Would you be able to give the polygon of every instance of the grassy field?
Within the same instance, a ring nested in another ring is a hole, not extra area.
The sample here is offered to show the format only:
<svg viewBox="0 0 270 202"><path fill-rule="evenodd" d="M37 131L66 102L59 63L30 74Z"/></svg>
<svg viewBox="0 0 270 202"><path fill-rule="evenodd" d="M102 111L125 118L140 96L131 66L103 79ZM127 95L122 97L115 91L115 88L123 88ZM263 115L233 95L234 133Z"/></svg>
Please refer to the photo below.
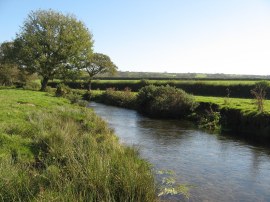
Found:
<svg viewBox="0 0 270 202"><path fill-rule="evenodd" d="M95 115L92 110L69 104L66 99L57 98L46 93L22 90L9 89L0 91L0 201L155 201L155 185L152 170L147 162L139 158L138 153L135 149L120 145L117 138L107 126L105 122Z"/></svg>
<svg viewBox="0 0 270 202"><path fill-rule="evenodd" d="M258 81L256 80L177 80L170 79L166 80L148 80L146 81L152 84L156 83L160 83L164 84L172 82L176 84L199 84L220 85L229 85L227 86L234 85L253 85ZM141 80L95 80L92 82L105 83L132 83L132 84L141 82Z"/></svg>
<svg viewBox="0 0 270 202"><path fill-rule="evenodd" d="M210 103L216 104L220 106L220 108L225 108L225 107L233 109L238 109L242 111L246 114L247 113L257 113L257 106L253 103L256 101L253 99L247 99L233 98L225 99L227 98L215 97L199 96L195 96L197 102ZM270 114L270 100L266 100L264 103L264 112L268 114Z"/></svg>
<svg viewBox="0 0 270 202"><path fill-rule="evenodd" d="M251 90L255 88L255 84L260 80L93 80L92 85L92 89L97 90L95 89L105 90L109 88L114 88L117 90L123 90L128 88L135 92L139 91L143 87L151 84L159 86L163 85L167 85L174 86L183 90L191 94L201 96L205 96L224 97L228 95L234 98L252 98ZM87 89L87 83L84 81L76 81L74 82L66 82L66 85L73 89ZM60 81L49 82L50 86L55 88ZM270 87L266 88L267 95L267 99L270 99ZM268 80L268 84L270 84Z"/></svg>
<svg viewBox="0 0 270 202"><path fill-rule="evenodd" d="M168 79L166 80L158 80L153 79L149 80L144 80L152 84L156 83L160 83L164 84L174 82L172 83L179 84L200 84L219 85L229 85L227 86L234 85L252 85L261 80L209 80L205 79L201 80L197 79L195 80L191 79L185 80L187 79L181 80ZM126 80L116 79L110 80L102 79L98 79L98 78L93 80L93 83L102 83L100 84L106 83L110 84L125 83L129 83L134 84L139 83L143 80L137 79ZM55 79L53 80L56 82L61 82L61 80ZM85 80L81 80L77 82L85 82ZM270 81L268 81L269 82L270 84Z"/></svg>

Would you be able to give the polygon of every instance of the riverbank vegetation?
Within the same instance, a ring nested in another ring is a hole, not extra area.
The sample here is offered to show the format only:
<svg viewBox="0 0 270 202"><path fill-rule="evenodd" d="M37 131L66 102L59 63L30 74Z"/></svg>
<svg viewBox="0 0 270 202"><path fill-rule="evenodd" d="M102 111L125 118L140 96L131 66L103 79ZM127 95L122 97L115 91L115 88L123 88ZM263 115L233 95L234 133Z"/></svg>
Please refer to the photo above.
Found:
<svg viewBox="0 0 270 202"><path fill-rule="evenodd" d="M194 96L194 106L199 105L184 116L180 118L184 118L197 122L200 127L211 129L220 129L224 131L232 131L252 137L256 139L270 139L270 100L264 100L264 111L262 112L258 111L257 99L249 99L225 97L216 97ZM139 110L145 106L138 106L138 92L114 91L110 92L110 102L107 102L104 95L109 93L107 91L92 91L91 99L100 102L107 104ZM166 117L163 113L156 113L153 117L162 118ZM161 102L167 99L162 99L162 95L158 94L155 98ZM167 102L162 106L169 109L168 104L171 102ZM176 117L171 116L171 113L167 112L167 117L175 118ZM145 99L147 99L147 94L144 94ZM133 100L130 103L129 97ZM127 99L129 104L125 104ZM161 105L158 109L162 109ZM181 116L178 113L178 118Z"/></svg>
<svg viewBox="0 0 270 202"><path fill-rule="evenodd" d="M139 158L136 150L119 144L117 138L104 122L89 109L69 104L69 100L54 97L46 93L23 90L7 89L9 90L0 90L0 147L0 180L0 200L5 201L99 201L155 201L156 190L150 165L145 161Z"/></svg>
<svg viewBox="0 0 270 202"><path fill-rule="evenodd" d="M224 97L228 95L228 90L230 93L230 97L239 98L253 98L253 95L249 92L254 89L258 80L167 80L146 80L93 80L91 86L93 90L105 90L108 88L113 88L117 90L123 90L127 88L134 92L138 92L141 88L150 85L157 85L155 86L169 85L183 90L189 93L194 95L209 96ZM87 89L88 85L86 81L80 80L82 81L69 81L65 83L68 87L75 89ZM50 87L56 87L60 81L49 82ZM267 95L270 95L270 88L267 86L266 91ZM269 83L269 81L266 82Z"/></svg>
<svg viewBox="0 0 270 202"><path fill-rule="evenodd" d="M140 89L137 96L137 100L138 110L142 113L152 117L167 118L184 118L190 114L196 109L197 105L193 96L180 89L174 87L168 86L159 86L150 85Z"/></svg>

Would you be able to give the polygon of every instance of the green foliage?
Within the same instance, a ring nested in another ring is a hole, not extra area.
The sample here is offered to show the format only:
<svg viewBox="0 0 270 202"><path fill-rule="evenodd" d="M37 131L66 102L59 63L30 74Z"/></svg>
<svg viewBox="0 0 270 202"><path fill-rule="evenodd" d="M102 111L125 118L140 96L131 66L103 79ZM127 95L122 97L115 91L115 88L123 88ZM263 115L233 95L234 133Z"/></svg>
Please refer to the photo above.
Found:
<svg viewBox="0 0 270 202"><path fill-rule="evenodd" d="M260 81L255 84L255 88L251 90L251 94L254 96L255 102L254 102L257 107L258 110L261 114L264 110L264 103L266 96L266 91L269 86L269 83L266 81Z"/></svg>
<svg viewBox="0 0 270 202"><path fill-rule="evenodd" d="M80 105L85 105L83 103L85 102L79 102L82 101L82 96L81 95L74 92L70 92L72 93L68 93L65 97L70 100L71 104L80 103Z"/></svg>
<svg viewBox="0 0 270 202"><path fill-rule="evenodd" d="M55 92L55 96L60 97L64 97L71 92L71 89L69 87L62 83L58 84Z"/></svg>
<svg viewBox="0 0 270 202"><path fill-rule="evenodd" d="M55 96L58 97L63 97L68 99L69 101L70 99L71 104L78 104L80 106L87 106L88 102L87 102L84 100L82 100L83 96L82 92L81 92L77 90L73 90L69 88L69 87L62 83L59 83L57 87L55 92Z"/></svg>
<svg viewBox="0 0 270 202"><path fill-rule="evenodd" d="M208 111L206 108L205 113L204 113L200 115L199 123L199 127L202 128L204 128L210 130L216 130L214 131L220 130L220 121L221 117L220 112L216 111L213 110L211 106L210 107Z"/></svg>
<svg viewBox="0 0 270 202"><path fill-rule="evenodd" d="M95 53L91 55L90 55L84 63L82 67L82 68L86 70L89 75L89 83L88 90L91 90L91 81L95 75L108 72L109 73L113 74L117 71L117 67L111 60L109 56L99 53Z"/></svg>
<svg viewBox="0 0 270 202"><path fill-rule="evenodd" d="M139 84L141 88L147 86L151 84L151 82L149 80L143 79L139 81Z"/></svg>
<svg viewBox="0 0 270 202"><path fill-rule="evenodd" d="M92 92L90 91L88 91L83 94L83 99L89 101L90 101L92 96Z"/></svg>
<svg viewBox="0 0 270 202"><path fill-rule="evenodd" d="M123 90L127 87L131 89L135 92L139 91L139 89L148 85L152 84L158 86L167 85L174 86L177 88L182 89L188 93L195 95L226 97L228 94L227 90L229 87L230 93L230 98L253 98L250 92L255 86L256 80L249 81L241 80L144 80L146 79L140 80L122 80L118 79L112 80L105 80L101 79L99 80L93 80L91 83L91 87L94 91L94 89L106 90L108 88L114 88L118 90ZM82 80L74 82L68 82L68 84L71 88L82 89L88 89L88 84ZM51 82L51 85L57 86L56 82ZM270 87L267 88L267 93L270 93Z"/></svg>
<svg viewBox="0 0 270 202"><path fill-rule="evenodd" d="M230 94L231 92L229 88L226 89L227 94L224 99L224 105L228 105L230 101Z"/></svg>
<svg viewBox="0 0 270 202"><path fill-rule="evenodd" d="M137 106L137 98L135 94L131 92L132 91L128 88L127 88L123 91L116 91L115 89L111 88L109 88L103 93L101 98L100 98L103 103L117 106L127 108L135 109Z"/></svg>
<svg viewBox="0 0 270 202"><path fill-rule="evenodd" d="M52 97L40 92L16 90L1 90L0 103L0 146L0 195L1 201L135 201L155 201L155 187L153 175L149 164L138 157L138 150L120 145L117 138L106 124L89 109L68 104L65 99Z"/></svg>
<svg viewBox="0 0 270 202"><path fill-rule="evenodd" d="M182 90L174 87L166 86L157 86L151 85L142 88L139 92L137 99L139 110L143 113L156 117L165 117L178 118L182 118L186 116L192 112L197 106L197 104L193 96L188 94Z"/></svg>
<svg viewBox="0 0 270 202"><path fill-rule="evenodd" d="M176 176L174 172L169 170L170 171L165 170L161 170L156 173L162 178L160 185L158 189L158 195L159 197L163 196L174 195L182 195L186 198L189 199L190 196L189 187L188 185L181 184L181 185L176 182Z"/></svg>
<svg viewBox="0 0 270 202"><path fill-rule="evenodd" d="M12 66L8 65L5 64L5 65L0 64L0 85L5 86L10 86L14 85L14 84L17 80L17 78L19 70L16 68Z"/></svg>
<svg viewBox="0 0 270 202"><path fill-rule="evenodd" d="M10 64L0 64L0 85L5 86L11 86L16 84L19 83L23 85L25 85L25 83L30 82L32 79L33 78L24 71L18 69L16 65Z"/></svg>
<svg viewBox="0 0 270 202"><path fill-rule="evenodd" d="M53 79L56 75L63 74L69 69L71 70L80 66L82 60L86 59L92 52L92 48L93 44L92 37L88 30L82 22L77 20L73 15L64 15L61 13L50 10L40 10L30 13L23 25L22 30L18 35L14 42L14 47L16 54L15 61L21 68L25 68L28 72L35 73L43 77L42 82L42 90L45 90L49 79Z"/></svg>
<svg viewBox="0 0 270 202"><path fill-rule="evenodd" d="M23 87L23 89L28 90L39 90L41 88L41 84L39 82L33 81L30 81L26 82L26 83Z"/></svg>

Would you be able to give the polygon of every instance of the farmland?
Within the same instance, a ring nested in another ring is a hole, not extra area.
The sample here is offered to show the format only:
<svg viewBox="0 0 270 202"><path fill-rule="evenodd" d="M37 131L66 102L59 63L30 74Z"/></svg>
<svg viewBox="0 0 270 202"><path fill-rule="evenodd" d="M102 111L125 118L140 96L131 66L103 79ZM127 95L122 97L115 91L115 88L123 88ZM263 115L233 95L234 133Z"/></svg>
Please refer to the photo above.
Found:
<svg viewBox="0 0 270 202"><path fill-rule="evenodd" d="M208 96L221 97L225 97L227 96L237 98L251 98L253 97L250 92L255 86L256 82L261 80L143 80L105 80L94 80L92 83L92 89L96 89L105 90L108 88L114 88L117 90L123 90L128 88L135 92L139 91L139 89L147 85L151 85L151 84L160 86L163 85L167 85L174 86L194 95ZM87 89L87 82L81 81L70 81L65 84L74 89ZM54 81L49 83L50 86L55 87L61 81ZM266 90L268 95L270 95L270 87Z"/></svg>

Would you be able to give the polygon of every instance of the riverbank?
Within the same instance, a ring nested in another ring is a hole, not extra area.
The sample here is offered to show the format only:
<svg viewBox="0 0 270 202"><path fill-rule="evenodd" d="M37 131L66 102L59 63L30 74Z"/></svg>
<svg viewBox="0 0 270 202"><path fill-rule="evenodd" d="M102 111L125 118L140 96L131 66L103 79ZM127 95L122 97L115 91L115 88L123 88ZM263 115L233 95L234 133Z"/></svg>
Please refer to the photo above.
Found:
<svg viewBox="0 0 270 202"><path fill-rule="evenodd" d="M195 202L208 201L217 201L221 202L236 201L244 201L248 202L259 201L270 201L270 197L269 193L270 187L270 151L269 144L263 146L254 141L247 141L241 138L235 136L221 135L203 130L198 130L195 125L184 120L154 119L138 114L135 110L130 110L94 102L90 102L89 107L93 108L98 115L106 120L115 131L121 140L129 145L138 145L140 148L140 154L150 162L158 170L173 170L175 174L174 180L179 183L189 185L190 198L182 201L191 201ZM168 196L168 201L180 201L181 197L173 197Z"/></svg>
<svg viewBox="0 0 270 202"><path fill-rule="evenodd" d="M7 90L1 89L0 94L0 160L0 198L4 201L68 201L156 201L156 189L153 174L150 165L139 157L138 153L135 149L121 145L112 131L101 118L97 117L92 110L75 105L71 105L67 99L57 98L47 93L12 89Z"/></svg>
<svg viewBox="0 0 270 202"><path fill-rule="evenodd" d="M264 104L265 108L264 113L259 113L252 99L229 98L198 96L194 96L196 101L199 105L194 112L195 114L190 119L196 122L199 122L200 117L207 115L209 113L216 112L219 116L217 121L222 131L227 131L234 132L240 135L250 137L248 138L260 139L264 140L265 139L270 140L270 101L266 100ZM92 91L92 100L102 103L115 106L138 110L139 112L138 106L136 100L137 93L132 92L128 91L114 91L110 90L108 91Z"/></svg>
<svg viewBox="0 0 270 202"><path fill-rule="evenodd" d="M224 97L228 95L235 98L254 98L250 92L250 91L255 88L255 83L262 80L217 80L209 80L205 79L201 80L200 79L192 80L194 79L182 80L165 79L157 80L148 80L144 79L140 80L99 80L97 79L92 81L92 90L105 90L108 88L114 88L120 91L122 91L127 88L131 89L133 92L137 92L143 87L150 85L160 86L164 85L168 85L173 86L177 88L182 89L191 94L201 96L209 96ZM88 83L84 81L70 81L64 83L72 89L88 89ZM54 88L56 88L58 84L63 81L51 81L48 85ZM270 86L266 90L268 95L270 95Z"/></svg>

